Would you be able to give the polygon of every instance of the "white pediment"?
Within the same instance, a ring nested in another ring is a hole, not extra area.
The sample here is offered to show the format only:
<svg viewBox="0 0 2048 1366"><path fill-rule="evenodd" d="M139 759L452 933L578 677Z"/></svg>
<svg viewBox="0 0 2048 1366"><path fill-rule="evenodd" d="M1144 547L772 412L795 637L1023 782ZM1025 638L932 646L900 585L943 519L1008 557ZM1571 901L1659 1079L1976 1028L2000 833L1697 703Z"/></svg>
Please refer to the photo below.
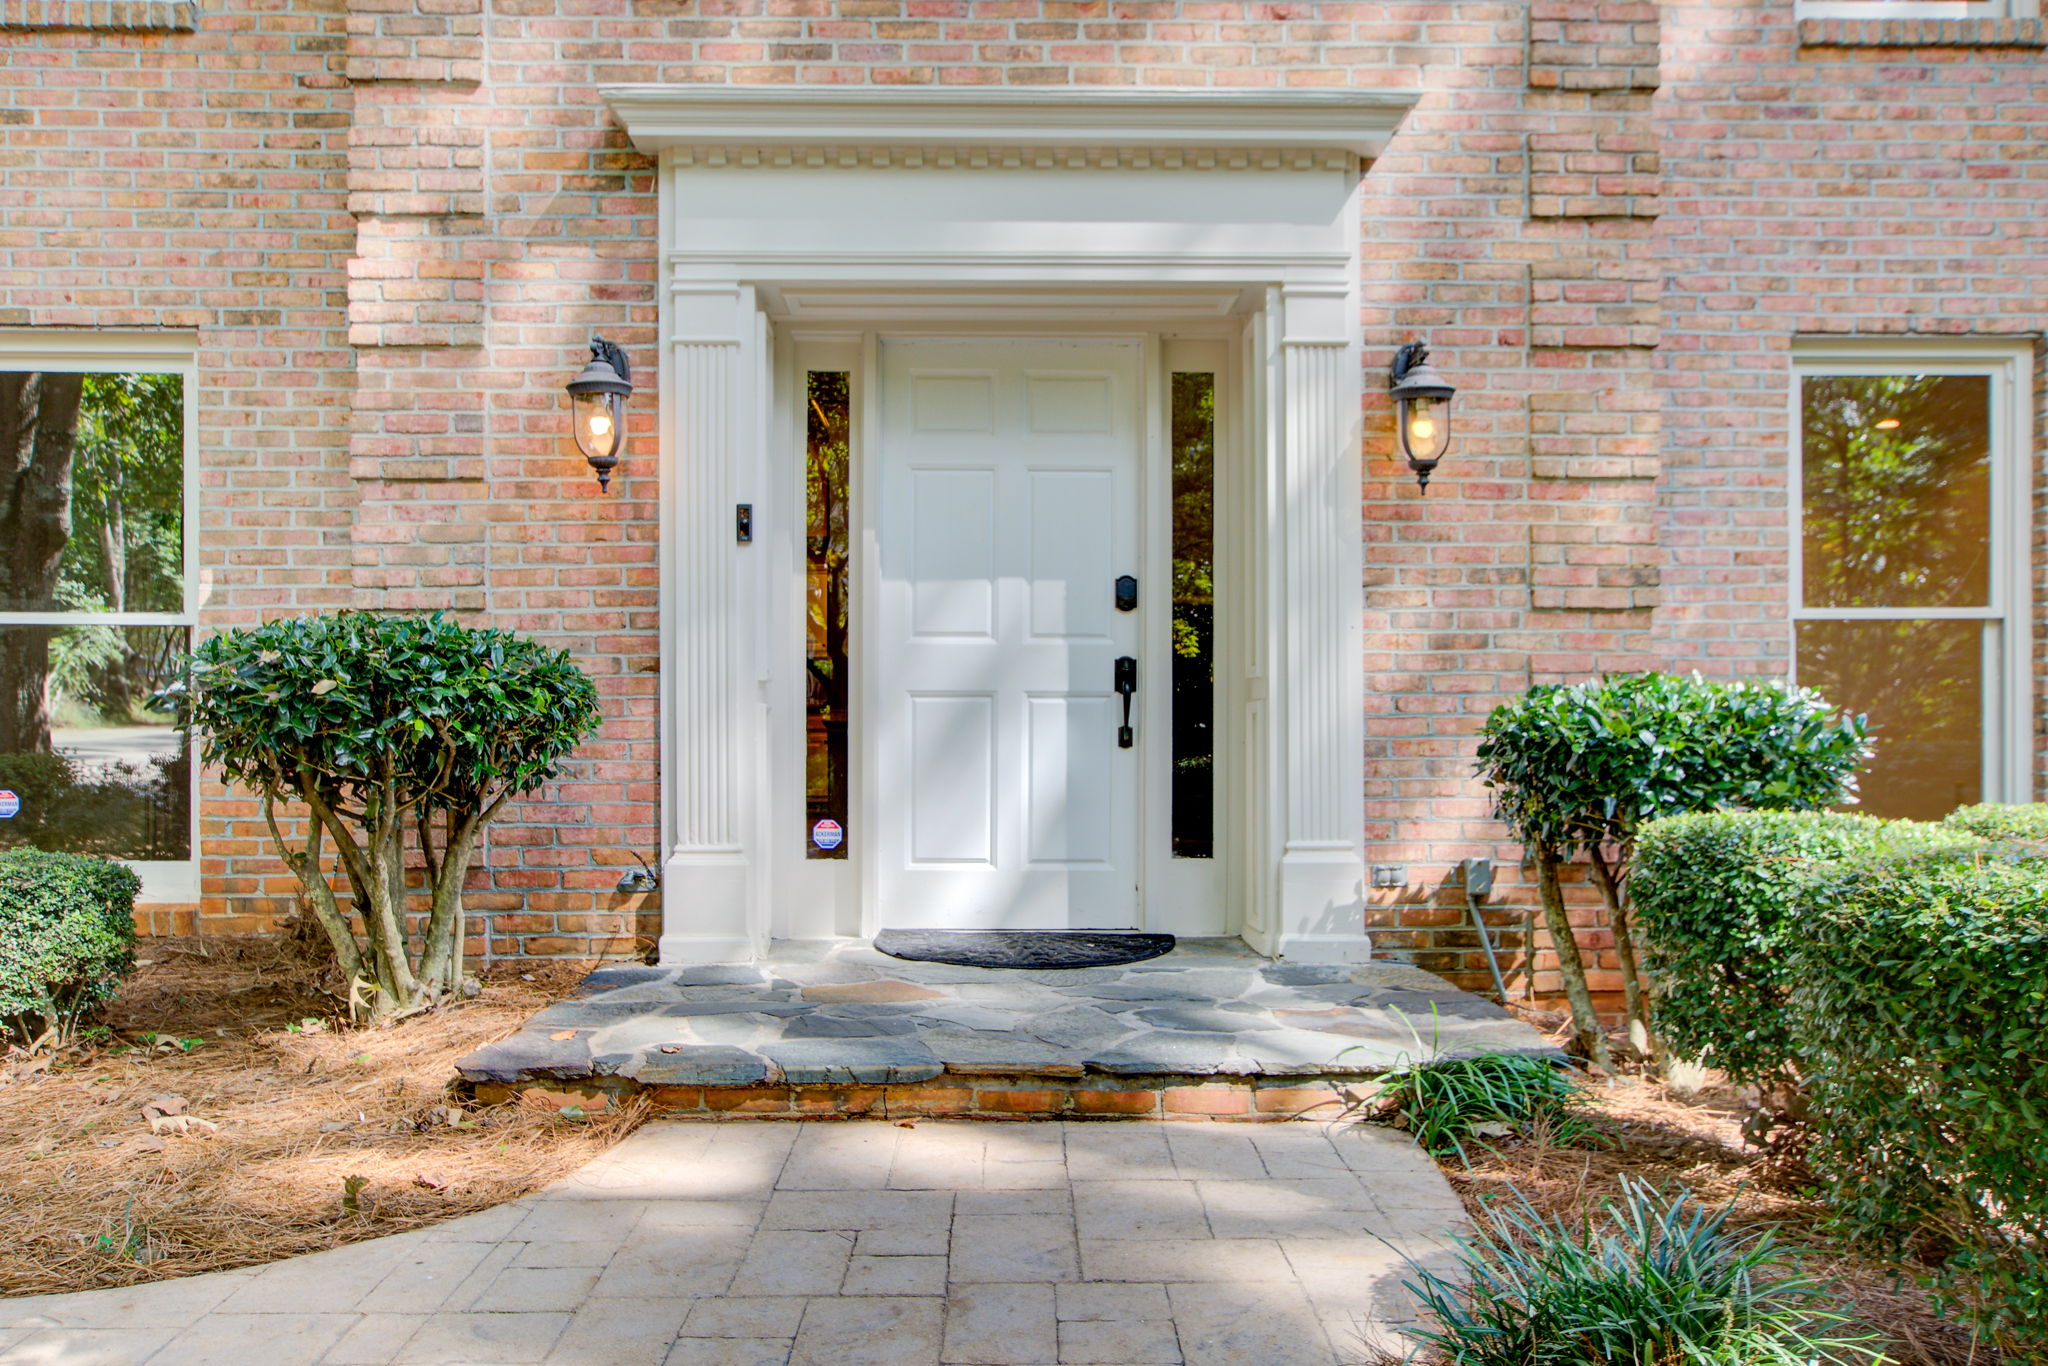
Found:
<svg viewBox="0 0 2048 1366"><path fill-rule="evenodd" d="M641 151L732 149L887 149L917 149L920 156L973 151L1054 157L1061 153L1092 154L1093 164L1120 164L1132 157L1200 153L1257 157L1254 163L1338 154L1369 159L1379 154L1418 97L1414 92L1258 91L1199 89L1092 90L829 87L746 87L644 84L603 86L599 93Z"/></svg>

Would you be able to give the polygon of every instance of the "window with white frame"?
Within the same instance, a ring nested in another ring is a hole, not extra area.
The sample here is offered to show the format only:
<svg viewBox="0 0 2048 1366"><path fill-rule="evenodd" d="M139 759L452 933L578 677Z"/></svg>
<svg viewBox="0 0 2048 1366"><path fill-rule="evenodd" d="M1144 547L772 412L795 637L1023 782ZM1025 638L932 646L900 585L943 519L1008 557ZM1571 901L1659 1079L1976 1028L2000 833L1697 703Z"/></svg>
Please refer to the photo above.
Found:
<svg viewBox="0 0 2048 1366"><path fill-rule="evenodd" d="M2027 344L1846 342L1837 340L1796 347L1791 484L1793 519L1792 610L1795 678L1839 706L1869 714L1878 750L1861 783L1862 806L1875 815L1927 819L1977 801L2030 801L2029 707L2030 387L2032 352Z"/></svg>
<svg viewBox="0 0 2048 1366"><path fill-rule="evenodd" d="M0 541L8 550L0 559L0 846L98 854L132 863L143 876L145 900L196 900L196 827L191 748L180 723L183 680L197 604L192 515L194 356L189 342L171 337L43 331L0 332Z"/></svg>
<svg viewBox="0 0 2048 1366"><path fill-rule="evenodd" d="M1796 17L1803 19L2023 19L2040 17L2042 0L1797 0Z"/></svg>

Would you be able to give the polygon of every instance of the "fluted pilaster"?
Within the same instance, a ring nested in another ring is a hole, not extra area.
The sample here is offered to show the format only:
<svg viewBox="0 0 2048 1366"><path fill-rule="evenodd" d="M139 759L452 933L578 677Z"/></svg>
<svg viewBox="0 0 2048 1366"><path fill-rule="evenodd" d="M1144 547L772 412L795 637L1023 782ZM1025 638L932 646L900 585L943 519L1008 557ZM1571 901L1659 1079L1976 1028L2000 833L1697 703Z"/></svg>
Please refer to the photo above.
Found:
<svg viewBox="0 0 2048 1366"><path fill-rule="evenodd" d="M759 321L751 289L736 285L678 285L669 300L668 354L663 396L668 458L666 477L668 560L666 687L669 751L665 774L672 845L664 869L664 922L659 955L666 962L731 962L752 957L757 939L749 912L756 873L747 843L752 794L740 756L749 753L753 712L742 699L752 637L743 557L752 548L735 543L733 509L742 464L758 458Z"/></svg>
<svg viewBox="0 0 2048 1366"><path fill-rule="evenodd" d="M1280 857L1277 936L1271 950L1296 959L1350 960L1366 958L1362 848L1363 802L1359 420L1359 355L1352 341L1348 299L1342 291L1283 292L1278 311L1281 334L1269 378L1277 441L1273 485L1279 506L1269 549L1279 616L1274 664L1277 790L1286 796L1277 831Z"/></svg>

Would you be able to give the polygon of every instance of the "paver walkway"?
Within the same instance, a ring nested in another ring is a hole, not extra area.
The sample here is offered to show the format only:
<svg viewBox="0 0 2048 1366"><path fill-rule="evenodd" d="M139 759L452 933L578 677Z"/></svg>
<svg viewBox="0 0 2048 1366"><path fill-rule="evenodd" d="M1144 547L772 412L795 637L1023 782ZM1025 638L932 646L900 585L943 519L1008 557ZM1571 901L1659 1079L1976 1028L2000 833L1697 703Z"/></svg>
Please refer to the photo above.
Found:
<svg viewBox="0 0 2048 1366"><path fill-rule="evenodd" d="M1334 1366L1366 1359L1365 1338L1409 1316L1401 1251L1438 1259L1460 1205L1435 1167L1405 1138L1385 1130L1315 1123L870 1123L652 1123L571 1178L534 1197L446 1224L267 1266L128 1289L0 1301L0 1362L8 1366L351 1366L557 1363L561 1366L1081 1366Z"/></svg>
<svg viewBox="0 0 2048 1366"><path fill-rule="evenodd" d="M1328 966L1275 963L1233 939L1194 939L1159 958L1120 967L1050 970L989 969L905 961L883 955L863 941L779 941L762 964L678 968L611 966L594 971L571 999L547 1007L518 1033L459 1060L458 1069L472 1081L512 1082L618 1076L647 1085L897 1084L927 1081L949 1071L1055 1077L1087 1074L1270 1077L1362 1076L1383 1072L1404 1056L1471 1050L1553 1052L1536 1032L1498 1007L1418 968L1394 962Z"/></svg>

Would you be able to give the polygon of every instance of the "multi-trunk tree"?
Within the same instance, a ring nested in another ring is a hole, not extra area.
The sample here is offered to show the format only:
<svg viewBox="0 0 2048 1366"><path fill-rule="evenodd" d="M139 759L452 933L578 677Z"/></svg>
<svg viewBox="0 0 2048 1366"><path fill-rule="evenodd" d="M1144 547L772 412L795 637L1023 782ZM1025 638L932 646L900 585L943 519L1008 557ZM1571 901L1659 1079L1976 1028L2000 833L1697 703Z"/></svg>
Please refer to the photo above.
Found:
<svg viewBox="0 0 2048 1366"><path fill-rule="evenodd" d="M351 988L352 1003L372 1020L409 1013L464 990L464 884L485 828L515 795L552 780L600 720L596 688L566 654L504 631L467 628L447 618L347 613L270 622L213 636L194 653L190 719L204 742L203 758L228 780L257 794L278 854L297 878ZM306 813L297 825L282 808L294 803ZM326 871L330 850L339 879Z"/></svg>
<svg viewBox="0 0 2048 1366"><path fill-rule="evenodd" d="M1570 685L1540 685L1489 715L1477 755L1480 775L1495 794L1496 813L1523 842L1536 866L1540 901L1561 972L1579 1050L1599 1065L1609 1063L1609 1049L1564 896L1562 869L1582 854L1605 907L1623 990L1628 1033L1638 1052L1660 1058L1648 982L1632 920L1628 881L1637 831L1655 817L1722 809L1808 810L1854 799L1856 774L1871 753L1864 716L1836 714L1817 693L1772 682L1726 682L1650 673L1610 676Z"/></svg>

